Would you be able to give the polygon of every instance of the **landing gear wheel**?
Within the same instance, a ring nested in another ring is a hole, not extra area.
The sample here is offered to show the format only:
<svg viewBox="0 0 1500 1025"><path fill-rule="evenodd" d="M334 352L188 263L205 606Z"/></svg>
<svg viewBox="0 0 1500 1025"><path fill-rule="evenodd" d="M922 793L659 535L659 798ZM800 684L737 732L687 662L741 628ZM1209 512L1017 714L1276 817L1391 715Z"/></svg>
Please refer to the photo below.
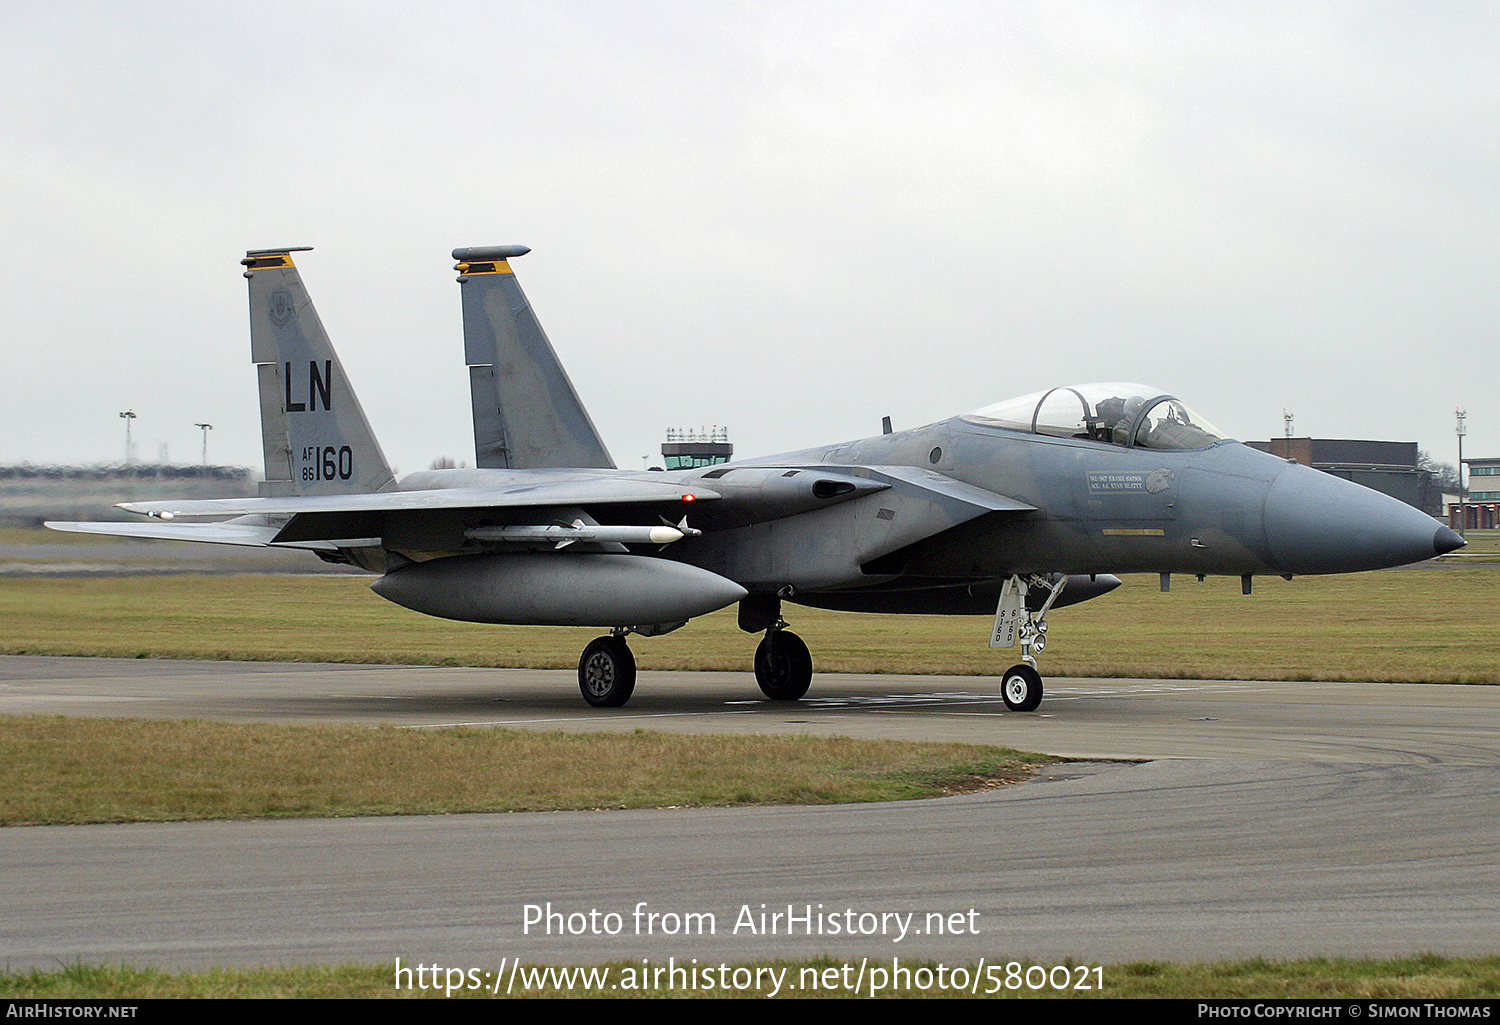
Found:
<svg viewBox="0 0 1500 1025"><path fill-rule="evenodd" d="M754 659L754 669L757 682L766 697L774 701L794 701L803 697L809 689L813 672L811 656L806 644L796 634L783 629L770 631L757 647Z"/></svg>
<svg viewBox="0 0 1500 1025"><path fill-rule="evenodd" d="M595 639L585 649L580 660L578 673L580 690L585 701L593 707L619 707L624 705L632 695L636 678L636 664L633 654L623 638L607 636Z"/></svg>
<svg viewBox="0 0 1500 1025"><path fill-rule="evenodd" d="M1023 663L1012 666L1002 677L1001 694L1005 704L1010 710L1025 712L1034 711L1040 704L1043 694L1043 685L1041 675L1031 666Z"/></svg>

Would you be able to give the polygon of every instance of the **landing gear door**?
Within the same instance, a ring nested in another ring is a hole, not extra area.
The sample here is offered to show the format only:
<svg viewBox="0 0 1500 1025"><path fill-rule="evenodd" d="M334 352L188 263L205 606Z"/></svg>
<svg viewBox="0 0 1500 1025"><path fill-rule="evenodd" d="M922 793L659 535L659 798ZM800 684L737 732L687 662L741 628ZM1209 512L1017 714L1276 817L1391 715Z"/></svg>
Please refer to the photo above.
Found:
<svg viewBox="0 0 1500 1025"><path fill-rule="evenodd" d="M994 648L1007 648L1014 647L1019 626L1025 614L1025 589L1017 583L1016 578L1010 577L1004 584L1001 590L989 647Z"/></svg>

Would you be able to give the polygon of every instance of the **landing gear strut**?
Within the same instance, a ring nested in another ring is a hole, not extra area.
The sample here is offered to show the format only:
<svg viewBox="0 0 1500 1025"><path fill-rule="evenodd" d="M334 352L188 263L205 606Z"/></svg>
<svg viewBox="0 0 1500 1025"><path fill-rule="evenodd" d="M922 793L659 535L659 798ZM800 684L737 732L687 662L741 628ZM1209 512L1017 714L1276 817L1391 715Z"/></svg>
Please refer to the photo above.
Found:
<svg viewBox="0 0 1500 1025"><path fill-rule="evenodd" d="M633 655L622 634L598 637L586 647L580 660L578 673L580 690L585 701L593 707L621 707L628 701L633 691L636 679L636 663Z"/></svg>
<svg viewBox="0 0 1500 1025"><path fill-rule="evenodd" d="M1042 576L1011 576L1002 587L990 647L1012 647L1019 638L1022 662L1009 668L1001 679L1001 697L1009 710L1025 712L1033 711L1040 705L1043 695L1043 684L1035 658L1045 649L1047 625L1045 617L1067 583L1067 575L1058 574L1055 580ZM1033 586L1047 587L1051 591L1042 606L1034 613L1027 608L1026 597Z"/></svg>
<svg viewBox="0 0 1500 1025"><path fill-rule="evenodd" d="M781 602L792 595L792 587L788 584L773 594L761 592L749 595L739 603L738 627L746 633L766 632L754 655L754 671L758 685L767 698L773 701L794 701L803 697L809 689L813 672L811 656L806 644L795 634L790 631L781 615Z"/></svg>

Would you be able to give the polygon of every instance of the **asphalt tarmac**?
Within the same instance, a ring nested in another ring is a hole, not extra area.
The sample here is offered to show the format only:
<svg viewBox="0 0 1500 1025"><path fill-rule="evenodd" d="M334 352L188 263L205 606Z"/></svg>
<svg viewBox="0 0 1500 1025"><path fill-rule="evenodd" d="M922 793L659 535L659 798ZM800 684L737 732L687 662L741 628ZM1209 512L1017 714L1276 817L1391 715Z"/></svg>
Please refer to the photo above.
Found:
<svg viewBox="0 0 1500 1025"><path fill-rule="evenodd" d="M1053 679L1038 713L1008 713L989 678L820 675L807 700L792 706L761 702L749 673L643 673L629 707L604 713L582 705L573 673L513 670L0 657L0 713L394 724L414 728L460 723L538 728L815 733L995 743L1088 761L1056 765L1039 781L987 793L932 801L818 808L704 809L26 828L0 832L0 962L9 967L121 961L166 966L358 961L471 969L486 986L515 964L624 960L658 965L820 956L889 967L892 958L1039 964L1329 955L1494 954L1500 946L1500 689L1430 685Z"/></svg>

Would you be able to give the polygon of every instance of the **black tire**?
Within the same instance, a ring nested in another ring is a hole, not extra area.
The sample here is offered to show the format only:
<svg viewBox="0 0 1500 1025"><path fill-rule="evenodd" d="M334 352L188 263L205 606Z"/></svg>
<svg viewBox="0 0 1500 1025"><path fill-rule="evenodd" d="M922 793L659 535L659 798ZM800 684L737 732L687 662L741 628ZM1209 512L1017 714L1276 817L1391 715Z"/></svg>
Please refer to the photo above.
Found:
<svg viewBox="0 0 1500 1025"><path fill-rule="evenodd" d="M608 708L624 706L632 695L636 678L636 664L633 654L623 638L607 636L595 639L585 649L580 659L578 672L580 691L585 701L591 706Z"/></svg>
<svg viewBox="0 0 1500 1025"><path fill-rule="evenodd" d="M812 661L809 650L799 636L787 630L769 631L755 651L754 667L757 683L768 699L775 701L794 701L803 697L809 689L813 673Z"/></svg>
<svg viewBox="0 0 1500 1025"><path fill-rule="evenodd" d="M1043 683L1040 674L1030 665L1022 663L1012 666L1003 676L1000 689L1005 704L1010 710L1024 712L1034 711L1040 705L1043 695Z"/></svg>

